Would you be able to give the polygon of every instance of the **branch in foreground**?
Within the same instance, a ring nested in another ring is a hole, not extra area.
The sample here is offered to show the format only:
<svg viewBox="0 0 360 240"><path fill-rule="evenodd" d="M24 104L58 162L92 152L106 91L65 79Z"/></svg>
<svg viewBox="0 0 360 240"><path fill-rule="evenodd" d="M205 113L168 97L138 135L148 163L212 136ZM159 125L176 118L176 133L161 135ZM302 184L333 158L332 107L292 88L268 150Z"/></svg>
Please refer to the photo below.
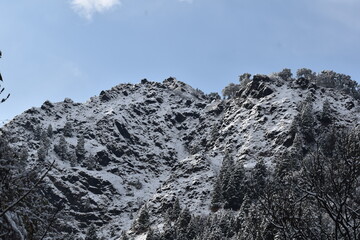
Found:
<svg viewBox="0 0 360 240"><path fill-rule="evenodd" d="M55 160L54 160L46 171L40 179L36 182L34 186L29 189L26 193L13 203L6 208L0 215L0 217L3 217L6 213L7 212L14 207L25 198L34 190L47 175L49 171L50 171L53 166L55 162Z"/></svg>

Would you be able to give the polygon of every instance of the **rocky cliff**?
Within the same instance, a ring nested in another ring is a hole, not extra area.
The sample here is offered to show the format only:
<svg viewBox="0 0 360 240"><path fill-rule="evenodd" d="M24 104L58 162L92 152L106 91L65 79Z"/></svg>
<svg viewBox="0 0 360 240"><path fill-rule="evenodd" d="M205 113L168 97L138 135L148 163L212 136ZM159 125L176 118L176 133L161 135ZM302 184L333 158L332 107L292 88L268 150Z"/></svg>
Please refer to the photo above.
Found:
<svg viewBox="0 0 360 240"><path fill-rule="evenodd" d="M245 169L251 169L261 159L271 169L276 161L287 149L292 147L294 140L293 128L294 120L302 114L302 107L305 101L311 101L315 133L320 125L325 125L330 121L332 125L341 128L356 126L359 122L359 103L350 96L334 89L322 87L300 81L288 81L272 76L256 75L250 82L241 87L234 98L223 100L213 94L208 95L173 78L167 79L161 83L143 80L138 84L121 84L103 92L84 103L76 103L69 99L57 103L45 102L41 107L29 109L2 128L2 133L8 135L11 146L20 151L26 149L29 154L28 166L55 161L55 165L46 178L46 188L41 190L51 203L61 203L63 210L68 216L68 226L61 231L72 232L77 236L83 236L91 224L95 225L99 233L109 239L117 239L121 230L127 230L142 205L146 202L151 212L152 224L159 224L164 212L179 198L181 207L187 207L193 215L207 215L210 211L210 201L214 182L226 153L244 164ZM324 102L329 103L332 114L331 119L323 120ZM79 141L84 138L84 152L79 154ZM48 140L44 157L40 157L40 150ZM46 141L40 136L47 132Z"/></svg>

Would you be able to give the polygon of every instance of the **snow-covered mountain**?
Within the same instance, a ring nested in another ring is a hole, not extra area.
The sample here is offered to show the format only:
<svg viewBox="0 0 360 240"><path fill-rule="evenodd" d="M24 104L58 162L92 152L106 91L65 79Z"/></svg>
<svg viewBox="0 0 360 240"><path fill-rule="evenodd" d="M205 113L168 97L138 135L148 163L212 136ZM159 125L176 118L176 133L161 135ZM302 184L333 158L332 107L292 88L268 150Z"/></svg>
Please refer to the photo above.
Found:
<svg viewBox="0 0 360 240"><path fill-rule="evenodd" d="M99 234L109 239L117 239L121 231L129 229L134 218L143 204L147 202L153 224L159 224L168 207L178 198L182 207L187 207L193 215L205 215L210 213L210 203L215 179L219 172L225 154L232 155L235 160L244 164L245 169L251 169L260 160L264 160L267 166L271 169L276 161L287 149L292 147L294 140L291 130L295 118L301 114L302 106L306 99L311 99L316 125L322 125L321 116L325 102L329 103L333 114L332 124L340 128L355 126L360 123L359 103L349 95L331 88L325 88L299 81L287 81L275 76L256 75L230 99L221 99L215 94L207 94L173 78L167 79L161 83L143 80L138 84L121 84L103 92L84 103L76 103L69 99L57 103L45 102L40 108L31 108L8 123L1 130L10 137L10 144L18 150L27 149L29 166L55 160L55 165L46 178L47 188L43 190L48 199L55 203L61 202L65 211L69 215L67 232L73 231L78 237L84 235L90 225L94 224ZM41 137L43 132L47 132L49 140L44 160L39 160L39 149L43 148L44 142ZM83 157L78 156L78 147L81 137L85 140L85 152ZM60 145L65 132L66 154L61 154L56 148ZM50 125L51 132L46 131Z"/></svg>

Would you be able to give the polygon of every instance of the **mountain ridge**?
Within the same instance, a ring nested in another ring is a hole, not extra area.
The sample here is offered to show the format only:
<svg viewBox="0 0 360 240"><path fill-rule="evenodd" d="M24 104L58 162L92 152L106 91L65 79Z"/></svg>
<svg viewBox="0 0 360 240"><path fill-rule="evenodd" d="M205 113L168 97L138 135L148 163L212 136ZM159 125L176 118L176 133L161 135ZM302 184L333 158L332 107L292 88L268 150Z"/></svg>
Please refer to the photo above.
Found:
<svg viewBox="0 0 360 240"><path fill-rule="evenodd" d="M236 93L235 97L228 99L222 99L214 94L205 94L174 78L168 78L163 83L151 82L144 79L138 84L120 84L109 90L101 91L98 97L93 97L85 103L74 103L70 98L58 103L45 102L40 108L31 108L8 123L2 129L6 134L12 147L18 149L26 148L29 153L29 166L39 164L55 159L55 167L48 175L46 188L43 193L52 201L61 202L64 210L70 217L71 226L61 229L77 236L85 236L89 225L94 224L98 227L100 234L108 239L117 239L121 230L128 230L135 215L145 203L150 210L152 225L160 224L164 214L176 199L193 214L201 216L210 214L211 199L214 183L219 173L223 159L229 155L244 165L245 169L252 169L261 159L271 170L286 150L292 147L296 137L292 132L295 120L301 117L306 111L306 104L312 105L315 131L324 125L322 115L324 106L329 102L332 114L331 124L337 128L356 127L359 123L359 103L349 95L336 90L303 83L299 81L288 81L276 76L256 75ZM52 136L48 144L40 137L49 125L52 129ZM85 153L80 157L78 150L79 140L83 136ZM46 147L46 153L43 160L39 160L40 149ZM61 148L61 138L65 139L66 148Z"/></svg>

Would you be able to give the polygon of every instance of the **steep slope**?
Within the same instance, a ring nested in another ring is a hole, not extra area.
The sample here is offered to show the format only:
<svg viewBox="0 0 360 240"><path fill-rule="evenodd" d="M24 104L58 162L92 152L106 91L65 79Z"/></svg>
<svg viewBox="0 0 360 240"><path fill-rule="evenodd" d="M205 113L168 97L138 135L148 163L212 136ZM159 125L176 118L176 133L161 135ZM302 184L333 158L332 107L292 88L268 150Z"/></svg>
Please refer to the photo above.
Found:
<svg viewBox="0 0 360 240"><path fill-rule="evenodd" d="M288 82L276 77L256 75L248 84L242 87L235 98L227 100L221 100L211 95L206 95L173 78L169 78L162 83L143 81L139 84L121 84L92 98L84 104L76 103L68 99L58 103L45 102L40 108L33 108L18 116L1 130L11 137L12 146L20 150L26 148L29 152L29 164L39 164L39 150L44 144L39 133L39 126L44 131L51 125L52 131L45 161L56 161L55 166L47 178L48 188L43 191L53 203L61 203L70 216L68 228L61 230L84 236L89 224L95 224L104 237L115 239L121 230L129 229L132 219L146 201L152 213L152 220L154 224L161 222L162 215L172 204L178 198L182 207L188 207L193 214L198 215L209 213L211 194L215 177L218 173L224 156L228 154L244 164L245 168L252 168L261 158L271 168L284 151L292 146L294 140L291 133L294 121L301 113L304 102L311 99L316 126L324 124L321 118L324 102L329 101L333 114L332 124L338 127L356 126L359 122L359 104L352 97L332 89L326 89L312 85L306 86L293 82ZM54 150L59 144L68 124L72 126L65 138L67 154L62 156ZM75 157L78 140L84 136L86 153L84 158Z"/></svg>

